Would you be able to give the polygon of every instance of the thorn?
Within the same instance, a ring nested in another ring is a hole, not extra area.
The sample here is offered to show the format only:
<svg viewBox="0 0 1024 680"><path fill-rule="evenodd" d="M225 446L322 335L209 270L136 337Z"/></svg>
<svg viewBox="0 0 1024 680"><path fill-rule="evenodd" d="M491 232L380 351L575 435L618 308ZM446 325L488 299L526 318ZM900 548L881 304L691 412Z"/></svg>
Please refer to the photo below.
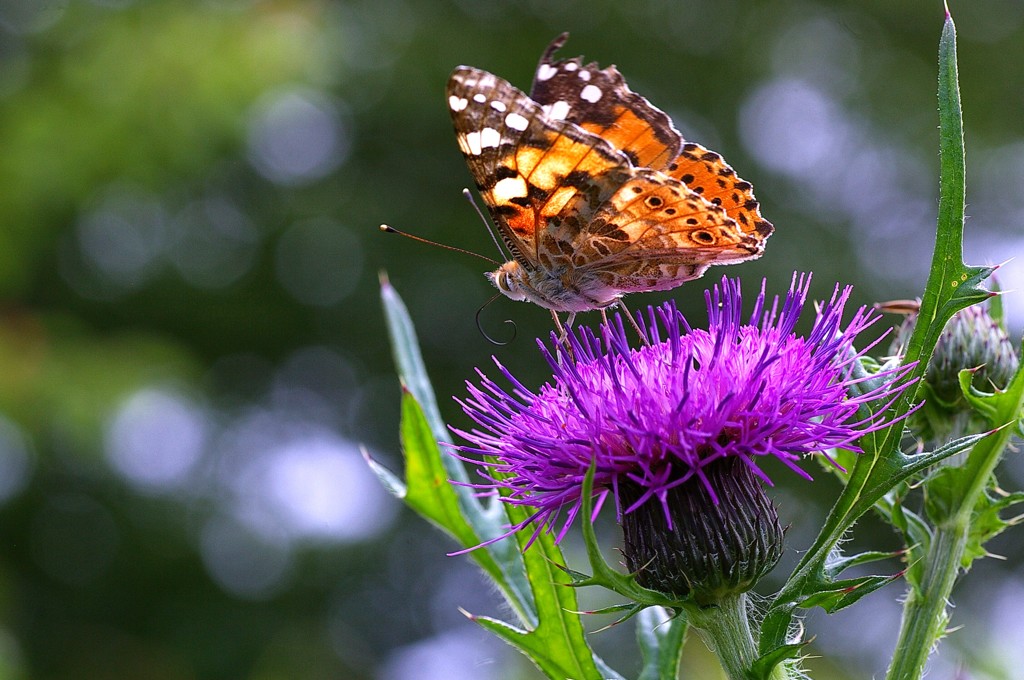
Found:
<svg viewBox="0 0 1024 680"><path fill-rule="evenodd" d="M458 607L458 611L471 621L476 621L477 617L461 607Z"/></svg>
<svg viewBox="0 0 1024 680"><path fill-rule="evenodd" d="M379 284L383 288L390 288L390 281L386 270L381 269L378 273Z"/></svg>
<svg viewBox="0 0 1024 680"><path fill-rule="evenodd" d="M899 299L882 302L877 302L873 304L874 309L881 312L901 315L906 316L911 316L919 313L921 304L921 299Z"/></svg>
<svg viewBox="0 0 1024 680"><path fill-rule="evenodd" d="M951 14L949 9L948 2L944 0L945 20L950 22L951 18Z"/></svg>
<svg viewBox="0 0 1024 680"><path fill-rule="evenodd" d="M992 266L993 271L997 270L1010 263L1016 259L1015 257L1010 257L1005 260L999 263Z"/></svg>

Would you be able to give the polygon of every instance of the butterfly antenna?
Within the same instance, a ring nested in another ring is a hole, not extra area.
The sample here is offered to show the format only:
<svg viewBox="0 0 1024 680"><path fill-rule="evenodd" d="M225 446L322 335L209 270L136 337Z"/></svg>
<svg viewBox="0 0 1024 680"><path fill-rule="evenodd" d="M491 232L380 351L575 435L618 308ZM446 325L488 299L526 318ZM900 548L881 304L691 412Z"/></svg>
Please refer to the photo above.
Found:
<svg viewBox="0 0 1024 680"><path fill-rule="evenodd" d="M396 234L430 245L435 246L469 255L485 260L494 265L500 265L498 261L475 252L453 246L440 243L407 233L394 228L388 225L383 224L379 227L382 232Z"/></svg>
<svg viewBox="0 0 1024 680"><path fill-rule="evenodd" d="M505 258L505 253L501 246L500 242L496 236L491 223L486 217L475 200L471 192L468 188L464 188L462 192L463 195L473 208L485 226L495 245L499 253Z"/></svg>
<svg viewBox="0 0 1024 680"><path fill-rule="evenodd" d="M498 293L493 296L479 308L475 315L477 328L481 334L487 341L496 346L505 346L511 343L517 335L518 329L516 323L510 319L506 319L503 323L512 325L512 334L508 341L498 341L488 334L483 328L481 320L481 315L485 308L495 301L502 294Z"/></svg>

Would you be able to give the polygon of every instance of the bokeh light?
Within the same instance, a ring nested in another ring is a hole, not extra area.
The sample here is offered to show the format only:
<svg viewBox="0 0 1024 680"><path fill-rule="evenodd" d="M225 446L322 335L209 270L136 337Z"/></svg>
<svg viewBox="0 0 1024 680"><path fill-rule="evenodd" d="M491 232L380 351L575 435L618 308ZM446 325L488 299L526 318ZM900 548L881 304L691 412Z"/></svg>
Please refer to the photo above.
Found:
<svg viewBox="0 0 1024 680"><path fill-rule="evenodd" d="M489 644L475 631L470 632L461 631L447 633L409 645L396 651L380 673L380 680L448 680L469 674L476 680L497 680L506 676L501 666L495 663L493 656L496 651L493 641Z"/></svg>
<svg viewBox="0 0 1024 680"><path fill-rule="evenodd" d="M210 429L205 412L183 396L155 389L144 389L130 397L119 409L107 429L106 438L106 452L108 460L117 472L142 490L170 491L185 483L202 455Z"/></svg>
<svg viewBox="0 0 1024 680"><path fill-rule="evenodd" d="M140 287L156 273L168 246L167 216L157 197L138 187L119 184L106 188L97 199L95 207L82 217L77 226L78 243L84 260L107 281L119 287L128 289Z"/></svg>
<svg viewBox="0 0 1024 680"><path fill-rule="evenodd" d="M258 536L237 519L226 516L216 516L208 521L201 532L200 541L202 559L210 575L219 586L232 595L246 599L266 599L283 589L292 563L291 554L282 535L274 537L269 535L270 530L267 526Z"/></svg>
<svg viewBox="0 0 1024 680"><path fill-rule="evenodd" d="M257 106L250 125L248 142L250 159L261 174L271 181L288 185L303 184L323 177L343 163L349 152L349 129L343 122L338 106L330 101L324 93L309 90L288 90L266 94Z"/></svg>

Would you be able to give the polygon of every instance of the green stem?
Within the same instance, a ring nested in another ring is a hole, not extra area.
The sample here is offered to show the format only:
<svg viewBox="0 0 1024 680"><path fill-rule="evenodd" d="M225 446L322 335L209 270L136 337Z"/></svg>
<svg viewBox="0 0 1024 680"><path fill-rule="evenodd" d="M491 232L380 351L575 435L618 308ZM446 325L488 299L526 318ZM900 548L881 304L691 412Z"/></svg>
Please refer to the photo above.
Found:
<svg viewBox="0 0 1024 680"><path fill-rule="evenodd" d="M886 680L916 680L922 676L927 659L936 642L945 630L947 604L959 570L970 533L972 516L1015 430L1005 425L976 444L963 467L964 477L970 481L950 504L950 509L945 519L939 519L925 559L925 567L920 586L909 591L904 607L900 634ZM1024 369L1021 369L1008 390L1017 395L1015 399L1003 399L991 417L995 423L1011 423L1020 417L1024 392L1018 383L1024 379Z"/></svg>
<svg viewBox="0 0 1024 680"><path fill-rule="evenodd" d="M970 513L959 513L954 522L937 528L925 559L927 564L919 587L910 589L904 607L901 628L894 655L886 677L887 680L915 680L921 677L929 655L937 640L944 632L947 621L946 608L949 595L954 585L967 541L970 527Z"/></svg>
<svg viewBox="0 0 1024 680"><path fill-rule="evenodd" d="M741 593L723 597L717 605L704 607L687 607L687 614L691 626L697 631L708 646L717 656L729 680L748 680L752 677L751 670L754 662L758 657L757 646L751 631L747 609L748 603L746 595ZM771 680L788 680L792 677L786 664L778 664L770 676Z"/></svg>

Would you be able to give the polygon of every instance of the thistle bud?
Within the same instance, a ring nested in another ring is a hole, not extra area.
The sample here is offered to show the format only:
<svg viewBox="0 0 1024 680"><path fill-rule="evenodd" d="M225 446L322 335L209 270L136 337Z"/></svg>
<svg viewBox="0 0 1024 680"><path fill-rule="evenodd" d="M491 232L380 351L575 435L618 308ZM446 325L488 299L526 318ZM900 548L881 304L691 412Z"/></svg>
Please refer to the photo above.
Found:
<svg viewBox="0 0 1024 680"><path fill-rule="evenodd" d="M698 605L707 605L720 601L723 597L748 591L776 565L781 556L784 532L774 506L764 492L763 484L742 461L735 457L717 460L705 468L706 482L696 476L670 490L666 504L646 503L623 516L624 552L628 569L635 574L640 585L681 599L692 597ZM637 501L642 489L625 484L620 495L624 502Z"/></svg>
<svg viewBox="0 0 1024 680"><path fill-rule="evenodd" d="M1002 326L989 312L986 305L975 305L957 312L948 322L939 338L925 375L926 406L909 420L911 428L919 437L930 440L939 440L986 428L988 424L978 419L963 396L959 380L960 370L975 369L971 384L977 390L989 392L1006 387L1018 369L1019 361L1012 343ZM916 314L908 317L898 329L891 351L895 354L903 351L915 325Z"/></svg>
<svg viewBox="0 0 1024 680"><path fill-rule="evenodd" d="M1006 388L1017 369L1019 362L1012 343L1004 329L989 313L986 307L976 305L960 311L947 324L939 339L925 378L933 393L945 406L954 407L963 403L958 374L960 370L967 368L978 368L971 381L975 388L984 391Z"/></svg>

